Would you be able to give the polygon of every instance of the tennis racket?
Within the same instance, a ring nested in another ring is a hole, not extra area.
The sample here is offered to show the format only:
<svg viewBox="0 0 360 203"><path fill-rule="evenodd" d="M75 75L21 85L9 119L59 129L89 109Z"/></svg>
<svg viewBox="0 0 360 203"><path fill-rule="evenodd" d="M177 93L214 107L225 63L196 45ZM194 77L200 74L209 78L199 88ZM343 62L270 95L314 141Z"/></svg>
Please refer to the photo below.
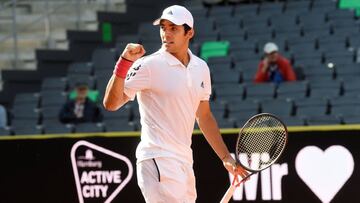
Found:
<svg viewBox="0 0 360 203"><path fill-rule="evenodd" d="M237 163L249 172L248 176L239 181L237 176L234 177L234 180L220 202L221 203L228 203L232 196L236 187L252 175L269 167L280 157L287 143L288 132L286 127L282 121L274 115L267 113L262 113L254 116L249 119L242 128L239 134L236 144L236 150L235 159ZM234 184L237 179L238 183Z"/></svg>

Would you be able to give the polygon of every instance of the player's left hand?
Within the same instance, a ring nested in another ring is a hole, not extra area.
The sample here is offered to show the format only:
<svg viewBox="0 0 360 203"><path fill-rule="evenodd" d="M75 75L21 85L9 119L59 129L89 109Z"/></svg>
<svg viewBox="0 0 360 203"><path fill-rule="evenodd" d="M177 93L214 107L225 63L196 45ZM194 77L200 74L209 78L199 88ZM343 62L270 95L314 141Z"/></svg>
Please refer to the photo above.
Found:
<svg viewBox="0 0 360 203"><path fill-rule="evenodd" d="M243 178L245 178L249 173L243 168L238 164L236 162L232 156L228 155L222 161L224 166L227 170L229 172L234 176L239 175Z"/></svg>

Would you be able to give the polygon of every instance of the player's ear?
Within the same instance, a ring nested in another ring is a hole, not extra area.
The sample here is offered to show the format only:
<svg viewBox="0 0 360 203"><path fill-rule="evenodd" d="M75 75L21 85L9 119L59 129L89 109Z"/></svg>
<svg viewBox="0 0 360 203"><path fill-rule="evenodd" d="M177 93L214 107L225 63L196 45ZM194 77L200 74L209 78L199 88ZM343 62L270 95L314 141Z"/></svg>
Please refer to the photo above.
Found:
<svg viewBox="0 0 360 203"><path fill-rule="evenodd" d="M190 39L194 37L195 33L195 32L194 28L193 28L189 30L187 34L188 34L189 38Z"/></svg>

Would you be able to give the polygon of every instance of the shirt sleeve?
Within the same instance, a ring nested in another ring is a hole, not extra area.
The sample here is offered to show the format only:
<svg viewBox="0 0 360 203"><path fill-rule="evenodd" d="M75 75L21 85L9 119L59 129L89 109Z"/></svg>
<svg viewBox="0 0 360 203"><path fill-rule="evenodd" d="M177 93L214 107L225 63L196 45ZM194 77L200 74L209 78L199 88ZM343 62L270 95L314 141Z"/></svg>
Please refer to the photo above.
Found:
<svg viewBox="0 0 360 203"><path fill-rule="evenodd" d="M261 83L265 82L269 80L268 76L268 72L267 71L265 72L262 70L264 65L265 64L261 61L258 66L257 72L256 72L254 80L255 83Z"/></svg>
<svg viewBox="0 0 360 203"><path fill-rule="evenodd" d="M286 74L286 80L289 81L296 81L296 75L293 69L293 68L288 60L286 60L286 67L287 65L286 71L287 69L285 76Z"/></svg>
<svg viewBox="0 0 360 203"><path fill-rule="evenodd" d="M143 60L137 60L132 66L129 70L127 76L125 80L124 93L131 99L129 100L134 100L137 92L150 88L150 71L148 67L141 61Z"/></svg>
<svg viewBox="0 0 360 203"><path fill-rule="evenodd" d="M204 92L202 98L201 96L201 101L209 101L211 93L212 92L210 72L208 67L206 67L206 70L204 76Z"/></svg>

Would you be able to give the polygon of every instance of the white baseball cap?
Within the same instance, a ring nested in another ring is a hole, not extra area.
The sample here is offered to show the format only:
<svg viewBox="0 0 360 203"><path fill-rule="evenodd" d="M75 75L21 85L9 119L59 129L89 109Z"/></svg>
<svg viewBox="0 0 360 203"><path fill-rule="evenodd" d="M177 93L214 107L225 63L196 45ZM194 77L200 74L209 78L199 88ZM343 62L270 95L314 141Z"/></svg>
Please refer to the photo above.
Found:
<svg viewBox="0 0 360 203"><path fill-rule="evenodd" d="M276 51L277 52L279 50L277 45L276 44L272 42L269 42L265 44L264 48L264 52L267 54L269 54Z"/></svg>
<svg viewBox="0 0 360 203"><path fill-rule="evenodd" d="M157 19L153 22L153 25L159 25L161 20L164 19L168 20L177 25L181 25L186 24L192 28L194 23L193 17L191 13L185 7L177 5L172 5L174 6L167 7L167 8L163 10L161 17Z"/></svg>

